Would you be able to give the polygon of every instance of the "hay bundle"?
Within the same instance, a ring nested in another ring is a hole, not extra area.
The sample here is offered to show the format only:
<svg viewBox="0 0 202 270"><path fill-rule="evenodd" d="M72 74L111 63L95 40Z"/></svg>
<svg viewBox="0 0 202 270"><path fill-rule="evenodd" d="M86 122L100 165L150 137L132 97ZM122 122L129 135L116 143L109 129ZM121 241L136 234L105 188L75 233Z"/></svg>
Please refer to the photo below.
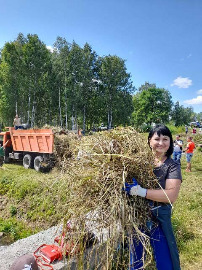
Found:
<svg viewBox="0 0 202 270"><path fill-rule="evenodd" d="M65 132L60 130L60 131L55 132L54 137L54 150L55 166L63 171L65 171L69 168L69 164L70 160L74 155L75 148L74 150L71 146L75 146L77 144L78 138L76 134L72 132Z"/></svg>
<svg viewBox="0 0 202 270"><path fill-rule="evenodd" d="M66 219L74 221L72 237L71 241L80 245L80 250L85 251L84 242L86 231L95 233L95 237L104 248L99 249L99 256L93 268L92 267L92 256L95 257L94 250L86 255L85 253L86 269L127 269L128 267L128 249L119 248L125 246L125 240L130 243L130 237L135 234L139 241L142 241L146 249L149 248L148 239L138 228L147 229L146 223L150 215L148 202L145 198L127 196L122 189L125 182L131 183L132 177L135 177L140 185L145 188L154 188L158 187L153 171L153 157L145 139L132 128L126 129L118 129L107 132L98 133L93 136L84 137L74 145L74 155L72 155L71 167L68 160L68 171L65 175L68 183L68 187L71 191L68 213ZM126 261L123 259L123 253L127 252ZM63 166L67 166L67 162L63 161Z"/></svg>
<svg viewBox="0 0 202 270"><path fill-rule="evenodd" d="M75 151L77 151L77 146L75 149L75 147L78 143L78 135L73 132L62 128L58 126L43 125L42 129L51 129L54 135L54 139L53 156L53 166L57 168L64 172L65 171L69 168L69 164L74 156L75 155Z"/></svg>

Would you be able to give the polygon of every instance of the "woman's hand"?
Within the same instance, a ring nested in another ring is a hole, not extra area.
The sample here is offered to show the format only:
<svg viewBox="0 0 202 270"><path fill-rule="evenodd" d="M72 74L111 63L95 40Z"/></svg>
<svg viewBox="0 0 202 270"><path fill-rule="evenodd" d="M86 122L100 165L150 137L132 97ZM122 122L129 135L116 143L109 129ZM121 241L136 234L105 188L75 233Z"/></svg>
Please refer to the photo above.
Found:
<svg viewBox="0 0 202 270"><path fill-rule="evenodd" d="M137 196L146 197L147 193L147 189L142 188L140 185L135 185L137 186L133 186L130 191L130 195L135 196Z"/></svg>
<svg viewBox="0 0 202 270"><path fill-rule="evenodd" d="M129 195L136 196L146 197L147 192L148 191L140 186L135 178L134 178L132 179L133 183L129 184L130 183L125 183L124 191Z"/></svg>

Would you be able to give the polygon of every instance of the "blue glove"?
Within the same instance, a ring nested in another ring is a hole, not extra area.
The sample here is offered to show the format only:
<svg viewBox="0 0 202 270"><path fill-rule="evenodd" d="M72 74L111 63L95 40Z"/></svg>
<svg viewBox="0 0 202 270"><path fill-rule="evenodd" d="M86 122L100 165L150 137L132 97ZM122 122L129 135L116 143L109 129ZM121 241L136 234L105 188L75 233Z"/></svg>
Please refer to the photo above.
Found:
<svg viewBox="0 0 202 270"><path fill-rule="evenodd" d="M133 183L130 184L125 182L125 186L123 187L123 191L125 191L127 195L130 195L130 192L131 188L138 185L137 180L134 178L132 178Z"/></svg>
<svg viewBox="0 0 202 270"><path fill-rule="evenodd" d="M131 184L125 183L125 188L122 189L126 192L127 195L138 196L142 197L146 197L147 193L147 189L141 187L137 182L135 178L131 179L133 180L133 183Z"/></svg>

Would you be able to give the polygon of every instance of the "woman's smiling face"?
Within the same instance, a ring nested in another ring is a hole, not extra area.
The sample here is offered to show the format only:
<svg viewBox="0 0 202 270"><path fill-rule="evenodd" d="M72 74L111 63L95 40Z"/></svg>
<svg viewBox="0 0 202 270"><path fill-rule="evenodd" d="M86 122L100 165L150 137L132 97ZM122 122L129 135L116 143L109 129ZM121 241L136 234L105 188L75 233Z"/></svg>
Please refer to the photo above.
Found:
<svg viewBox="0 0 202 270"><path fill-rule="evenodd" d="M159 137L157 133L153 133L155 134L151 137L150 142L150 147L151 147L153 152L159 154L157 153L162 154L166 154L166 153L168 150L170 146L170 140L169 136L163 135L161 134Z"/></svg>

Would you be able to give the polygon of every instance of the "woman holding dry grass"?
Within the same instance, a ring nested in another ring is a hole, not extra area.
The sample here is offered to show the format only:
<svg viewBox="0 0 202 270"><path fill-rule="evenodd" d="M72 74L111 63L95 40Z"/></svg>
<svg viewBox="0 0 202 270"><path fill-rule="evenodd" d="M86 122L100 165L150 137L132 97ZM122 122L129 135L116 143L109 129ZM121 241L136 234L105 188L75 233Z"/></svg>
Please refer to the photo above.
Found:
<svg viewBox="0 0 202 270"><path fill-rule="evenodd" d="M150 148L151 148L155 158L155 162L154 173L158 179L159 189L143 189L133 178L133 184L126 184L126 192L133 196L139 196L147 198L151 206L152 220L148 222L148 227L151 246L152 246L157 269L160 270L180 270L180 264L178 251L171 223L171 214L172 204L177 199L181 184L182 179L180 165L176 163L171 158L173 150L173 139L170 131L165 125L157 125L149 132L148 141ZM142 269L144 262L144 248L141 242L136 239L133 239L130 249L130 270L138 269Z"/></svg>

